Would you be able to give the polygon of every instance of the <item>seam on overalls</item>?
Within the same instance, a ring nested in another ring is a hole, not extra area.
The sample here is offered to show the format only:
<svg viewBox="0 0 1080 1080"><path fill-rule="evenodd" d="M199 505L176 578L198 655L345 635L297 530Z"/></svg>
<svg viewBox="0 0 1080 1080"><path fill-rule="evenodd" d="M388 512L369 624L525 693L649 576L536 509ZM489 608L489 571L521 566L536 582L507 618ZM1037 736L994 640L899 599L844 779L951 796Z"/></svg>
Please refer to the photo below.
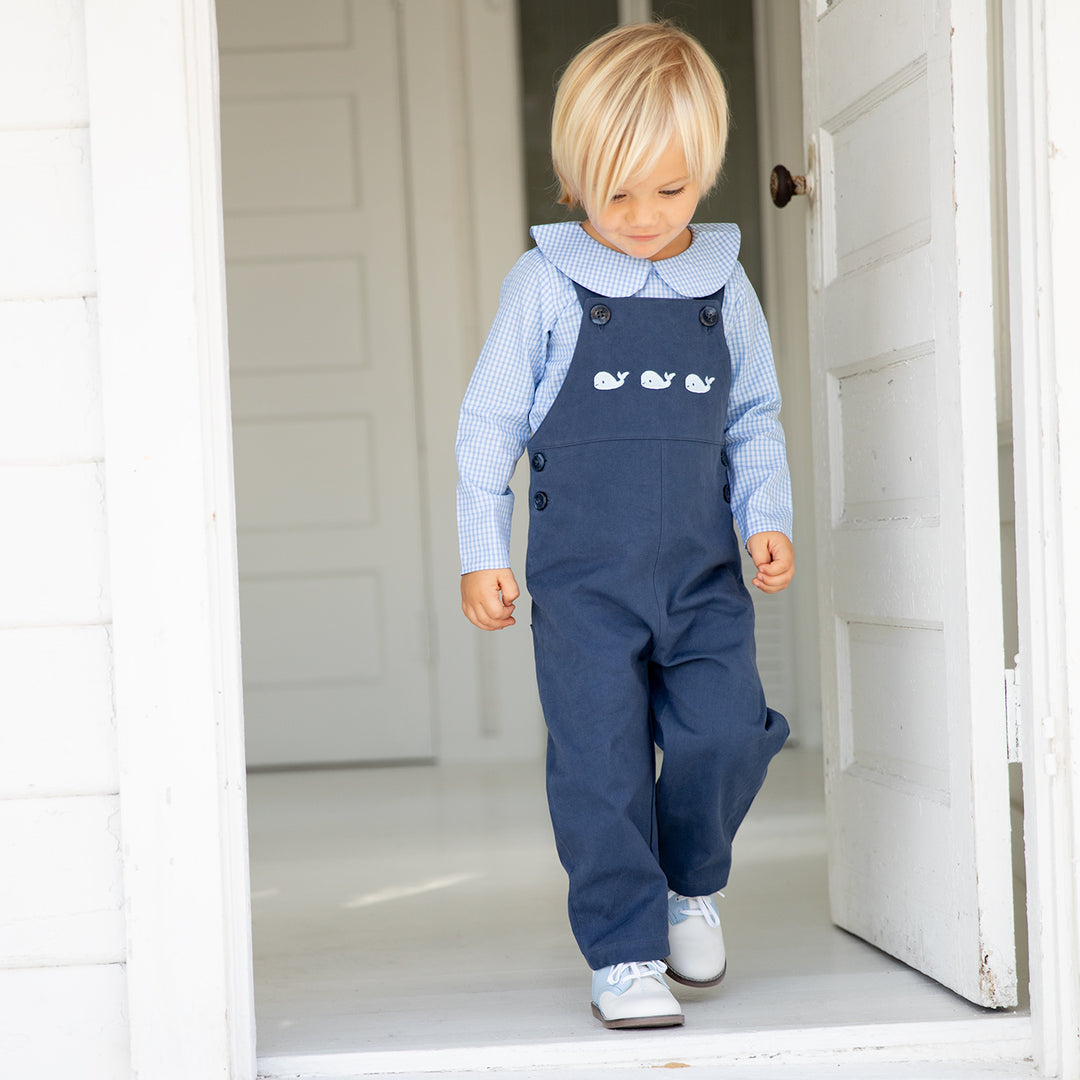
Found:
<svg viewBox="0 0 1080 1080"><path fill-rule="evenodd" d="M660 456L659 481L659 524L657 548L653 571L653 582L654 598L656 602L658 618L657 625L657 635L658 641L663 639L666 630L664 611L657 589L657 570L659 565L664 534L664 469L665 465L663 440L659 446Z"/></svg>
<svg viewBox="0 0 1080 1080"><path fill-rule="evenodd" d="M634 441L658 443L669 442L691 443L708 446L724 448L725 442L721 441L682 436L666 436L650 434L646 436L605 436L559 442L550 442L546 441L538 442L537 446L545 449L566 447L611 442Z"/></svg>

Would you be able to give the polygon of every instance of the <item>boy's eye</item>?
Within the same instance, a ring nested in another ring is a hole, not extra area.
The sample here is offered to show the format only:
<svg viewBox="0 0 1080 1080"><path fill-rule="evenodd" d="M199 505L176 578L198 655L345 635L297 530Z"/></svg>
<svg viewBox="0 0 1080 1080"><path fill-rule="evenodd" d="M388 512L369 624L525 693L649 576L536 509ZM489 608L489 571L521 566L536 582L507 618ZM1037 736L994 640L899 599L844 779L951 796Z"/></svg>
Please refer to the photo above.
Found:
<svg viewBox="0 0 1080 1080"><path fill-rule="evenodd" d="M685 184L676 189L661 189L659 192L660 195L666 197L674 197L682 194L687 189ZM619 202L625 200L627 196L626 193L618 193L612 196L611 201L613 203Z"/></svg>

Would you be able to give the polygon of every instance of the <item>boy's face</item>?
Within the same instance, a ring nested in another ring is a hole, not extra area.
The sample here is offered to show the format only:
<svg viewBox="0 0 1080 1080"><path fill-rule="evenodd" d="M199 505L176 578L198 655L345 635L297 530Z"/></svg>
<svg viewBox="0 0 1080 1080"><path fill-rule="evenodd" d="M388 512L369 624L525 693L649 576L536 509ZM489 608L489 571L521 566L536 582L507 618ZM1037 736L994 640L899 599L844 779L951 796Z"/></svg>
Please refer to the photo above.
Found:
<svg viewBox="0 0 1080 1080"><path fill-rule="evenodd" d="M690 177L681 142L673 140L648 174L633 178L619 190L607 205L591 213L584 227L590 235L604 245L637 258L657 260L677 255L689 247L692 237L687 227L696 209L700 196L700 186Z"/></svg>

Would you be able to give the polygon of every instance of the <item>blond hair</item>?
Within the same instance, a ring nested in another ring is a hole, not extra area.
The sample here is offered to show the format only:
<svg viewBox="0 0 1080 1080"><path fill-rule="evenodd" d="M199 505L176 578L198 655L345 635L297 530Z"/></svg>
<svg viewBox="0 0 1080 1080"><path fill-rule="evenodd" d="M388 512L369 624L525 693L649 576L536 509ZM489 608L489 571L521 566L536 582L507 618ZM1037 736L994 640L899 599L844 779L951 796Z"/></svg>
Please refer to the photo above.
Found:
<svg viewBox="0 0 1080 1080"><path fill-rule="evenodd" d="M680 140L690 173L704 194L715 184L723 161L728 131L728 103L723 81L711 58L694 38L665 21L617 27L589 44L574 57L559 81L552 121L552 160L560 186L559 202L570 206L581 205L587 213L604 207L623 184L648 172L674 138Z"/></svg>

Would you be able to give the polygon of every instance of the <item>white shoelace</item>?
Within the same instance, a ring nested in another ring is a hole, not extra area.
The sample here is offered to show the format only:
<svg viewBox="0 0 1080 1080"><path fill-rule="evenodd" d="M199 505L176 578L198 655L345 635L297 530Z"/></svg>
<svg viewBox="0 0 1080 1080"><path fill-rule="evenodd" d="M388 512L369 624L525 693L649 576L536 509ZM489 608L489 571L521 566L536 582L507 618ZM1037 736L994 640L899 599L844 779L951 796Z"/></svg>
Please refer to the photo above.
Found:
<svg viewBox="0 0 1080 1080"><path fill-rule="evenodd" d="M718 910L711 896L695 897L680 897L680 902L687 905L681 909L684 914L703 917L707 925L714 928L720 925ZM720 891L719 896L723 897L725 895ZM673 897L679 894L672 893Z"/></svg>
<svg viewBox="0 0 1080 1080"><path fill-rule="evenodd" d="M666 963L662 961L650 961L648 962L633 962L621 963L614 965L608 975L607 980L609 984L616 985L625 977L634 980L652 977L660 977L667 969Z"/></svg>

